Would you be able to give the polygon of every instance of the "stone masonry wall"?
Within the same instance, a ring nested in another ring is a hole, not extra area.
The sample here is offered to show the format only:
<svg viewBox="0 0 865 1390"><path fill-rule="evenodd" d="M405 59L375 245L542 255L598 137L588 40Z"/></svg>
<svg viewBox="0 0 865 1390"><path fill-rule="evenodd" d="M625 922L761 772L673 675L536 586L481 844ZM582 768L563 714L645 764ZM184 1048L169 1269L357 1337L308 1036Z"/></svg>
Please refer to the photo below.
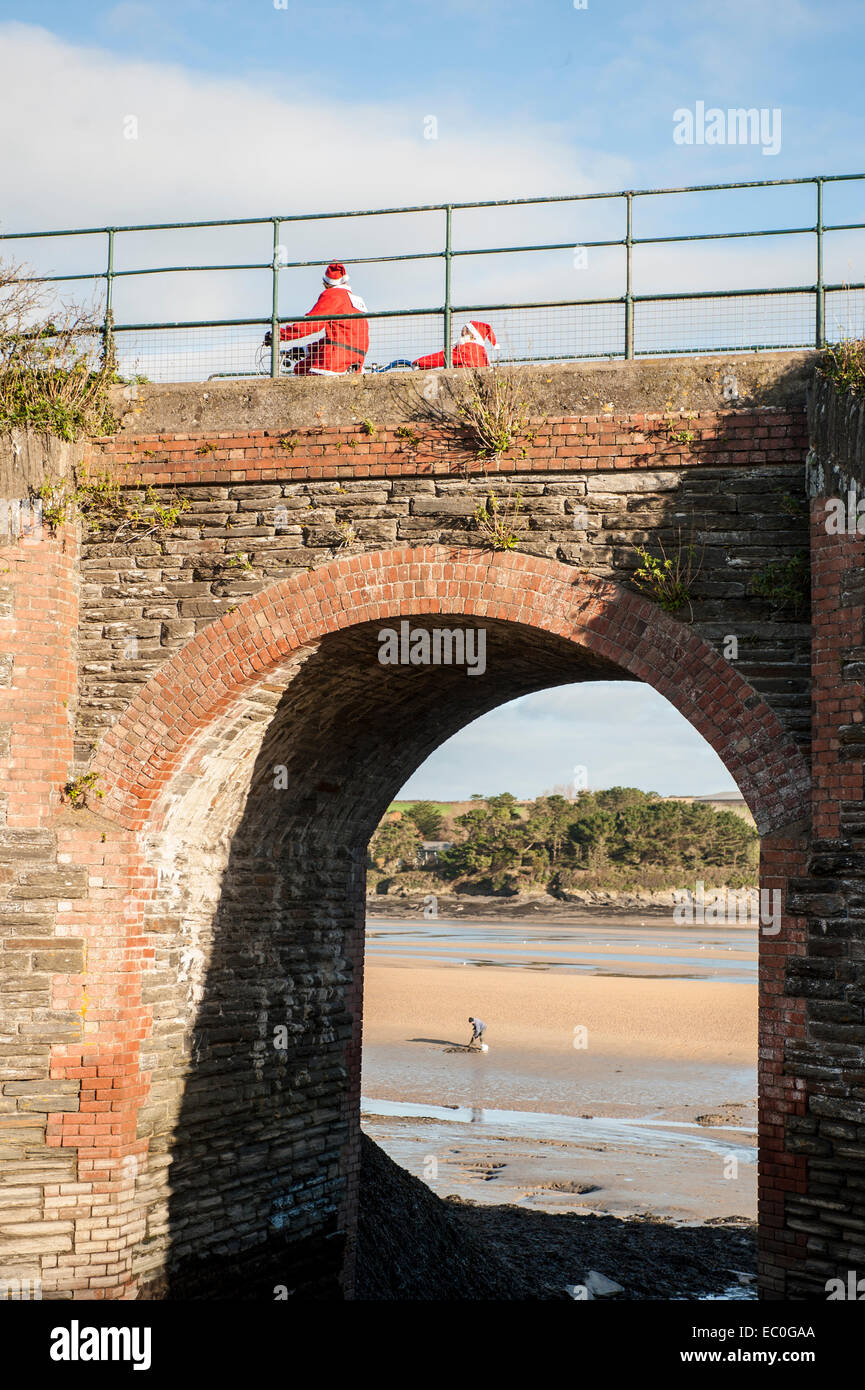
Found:
<svg viewBox="0 0 865 1390"><path fill-rule="evenodd" d="M190 505L169 533L115 541L108 530L86 536L82 568L81 683L77 757L86 766L94 744L144 681L199 630L268 584L340 554L383 549L396 544L469 544L478 537L473 513L490 491L503 501L521 497L519 550L565 561L594 575L627 580L638 562L634 545L663 546L671 557L692 543L699 572L692 586L695 629L719 650L729 634L738 640L737 665L805 748L810 737L808 612L757 595L752 586L762 571L807 551L807 509L804 494L805 423L801 412L774 409L703 413L683 423L693 442L676 440L664 416L587 417L535 423L531 442L490 465L457 450L447 428L376 425L374 438L353 427L206 435L121 435L94 445L91 463Z"/></svg>
<svg viewBox="0 0 865 1390"><path fill-rule="evenodd" d="M788 1297L824 1296L826 1280L865 1267L865 954L865 786L863 782L865 726L865 523L857 521L856 501L865 495L865 410L860 400L838 396L829 381L817 382L809 400L810 448L807 484L811 495L813 783L812 838L801 874L792 876L790 908L802 915L803 946L787 977L786 992L801 999L802 1027L785 1034L785 1071L804 1099L799 1117L791 1122L790 1152L799 1155L802 1171L797 1194L786 1202L787 1239L798 1242L799 1252L787 1281ZM830 519L840 503L844 512L840 530Z"/></svg>
<svg viewBox="0 0 865 1390"><path fill-rule="evenodd" d="M350 557L257 594L235 615L201 633L123 717L97 758L109 814L146 829L146 858L160 878L150 909L156 962L146 990L155 1015L146 1061L152 1076L151 1094L140 1110L140 1133L148 1137L150 1171L138 1188L148 1227L140 1269L168 1264L167 1292L212 1287L222 1253L236 1269L239 1242L251 1241L243 1283L250 1297L295 1278L295 1262L270 1230L305 1241L303 1222L338 1222L331 1235L350 1237L357 1115L364 846L382 811L404 778L443 737L488 708L531 690L582 679L631 674L665 692L705 732L742 782L761 824L769 830L801 815L808 771L780 726L731 666L648 602L615 585L573 579L567 565L516 554L493 564L479 552L433 547ZM376 618L444 611L452 624L468 599L488 631L488 679L468 682L460 669L382 668L376 658ZM250 703L226 692L279 659ZM783 1085L772 1055L764 1065L767 1093ZM291 1031L290 1057L273 1048L274 1027ZM286 633L300 633L297 660L284 662ZM197 751L182 755L183 731L198 727ZM783 1129L766 1139L766 1153L783 1150ZM561 640L575 622L585 625L582 642ZM332 1145L346 1140L327 1186ZM171 1157L171 1196L167 1199L165 1164ZM546 628L565 624L555 641Z"/></svg>
<svg viewBox="0 0 865 1390"><path fill-rule="evenodd" d="M71 762L76 684L77 576L77 537L71 529L46 538L20 505L29 502L29 488L44 478L43 444L15 435L0 448L2 495L13 506L5 510L0 551L0 741L2 745L2 790L0 836L0 1280L32 1282L57 1266L59 1256L72 1249L71 1224L60 1216L55 1199L76 1176L74 1155L49 1148L48 1132L59 1112L79 1109L78 1082L57 1077L51 1062L52 1043L79 1030L63 991L83 966L83 942L65 927L72 902L88 894L87 870L61 861L54 819ZM51 466L61 473L70 465L69 450L57 445L51 447Z"/></svg>
<svg viewBox="0 0 865 1390"><path fill-rule="evenodd" d="M0 552L3 573L0 651L4 679L0 699L4 748L0 835L0 1286L9 1291L39 1288L42 1297L97 1297L129 1287L132 1244L141 1234L134 1201L137 1109L147 1084L139 1069L138 1044L150 1024L141 1002L141 975L151 945L135 936L148 871L136 865L133 838L111 823L62 803L62 790L72 776L77 690L78 566L79 538L74 524L52 530L32 513L23 534L6 533ZM0 447L0 486L5 503L24 504L45 479L66 477L78 461L75 450L37 437L12 435Z"/></svg>
<svg viewBox="0 0 865 1390"><path fill-rule="evenodd" d="M730 370L680 418L656 408L657 378L638 405L619 399L613 373L592 374L597 399L563 409L561 377L513 456L482 463L444 418L432 423L409 410L371 417L376 396L328 383L316 417L292 385L166 394L162 428L158 391L129 411L119 434L90 444L88 465L190 502L177 527L137 539L102 528L82 535L80 562L73 529L6 548L0 596L0 737L8 730L6 826L0 826L0 957L7 965L0 1047L0 1159L7 1164L0 1204L0 1277L41 1277L46 1297L207 1297L244 1285L249 1297L270 1297L275 1283L310 1297L349 1292L356 1190L363 929L363 846L392 784L468 718L528 690L579 679L617 678L647 619L628 615L621 650L601 640L595 658L517 618L525 598L516 579L490 640L502 681L475 691L397 682L385 688L363 626L316 638L283 659L274 649L265 673L214 713L138 829L93 798L85 812L60 805L60 787L83 770L144 685L223 616L334 559L479 545L473 512L488 493L523 497L517 551L633 592L634 544L694 542L701 567L684 620L708 645L701 656L664 631L652 637L696 700L708 662L735 636L739 649L728 665L754 692L740 709L743 723L763 701L806 754L815 728L818 840L776 814L763 846L764 886L793 887L778 941L761 941L761 1286L765 1297L802 1296L862 1250L862 1034L860 906L862 669L861 539L829 538L811 504L816 643L812 663L807 609L753 592L766 567L808 552L804 465L806 434L796 367L790 391L749 363ZM142 714L133 742L142 767L167 756ZM416 587L400 566L392 580L410 612ZM669 674L638 663L633 673L665 690ZM226 667L254 661L245 644L226 656ZM288 795L275 788L274 767L288 769ZM273 1046L277 1026L286 1028L287 1048Z"/></svg>

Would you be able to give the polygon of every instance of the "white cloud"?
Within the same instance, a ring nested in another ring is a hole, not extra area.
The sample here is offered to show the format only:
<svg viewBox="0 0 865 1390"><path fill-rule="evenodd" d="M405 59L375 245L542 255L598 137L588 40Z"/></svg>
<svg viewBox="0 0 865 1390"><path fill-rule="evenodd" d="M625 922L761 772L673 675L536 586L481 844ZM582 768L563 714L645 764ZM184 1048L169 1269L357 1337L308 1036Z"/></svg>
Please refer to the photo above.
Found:
<svg viewBox="0 0 865 1390"><path fill-rule="evenodd" d="M0 118L4 149L4 230L128 222L165 221L396 205L585 189L628 178L627 161L575 147L557 124L526 126L524 121L484 123L468 107L440 113L438 140L424 140L422 108L364 101L334 101L315 90L286 99L249 82L201 75L174 65L131 60L96 48L70 44L35 26L0 24L0 84L4 99ZM114 10L116 19L139 23L145 6L127 5ZM137 117L138 139L124 139L124 117Z"/></svg>

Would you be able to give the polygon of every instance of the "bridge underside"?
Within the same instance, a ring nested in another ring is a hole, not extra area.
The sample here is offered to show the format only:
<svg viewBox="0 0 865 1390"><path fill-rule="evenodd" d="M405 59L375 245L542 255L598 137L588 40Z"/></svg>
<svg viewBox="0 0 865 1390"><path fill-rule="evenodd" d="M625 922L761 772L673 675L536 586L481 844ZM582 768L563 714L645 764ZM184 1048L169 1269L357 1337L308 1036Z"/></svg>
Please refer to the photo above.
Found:
<svg viewBox="0 0 865 1390"><path fill-rule="evenodd" d="M470 678L461 667L382 666L377 659L379 624L366 624L329 636L270 677L206 734L190 770L179 775L165 823L149 843L150 862L167 868L151 909L160 926L150 992L173 1022L147 1060L157 1101L141 1111L153 1154L171 1157L168 1262L155 1285L169 1297L237 1295L271 1297L275 1285L326 1292L342 1275L356 1194L366 844L383 811L416 765L457 729L496 705L545 686L628 674L556 637L495 621L486 623L489 678ZM445 618L413 618L413 627L451 625Z"/></svg>

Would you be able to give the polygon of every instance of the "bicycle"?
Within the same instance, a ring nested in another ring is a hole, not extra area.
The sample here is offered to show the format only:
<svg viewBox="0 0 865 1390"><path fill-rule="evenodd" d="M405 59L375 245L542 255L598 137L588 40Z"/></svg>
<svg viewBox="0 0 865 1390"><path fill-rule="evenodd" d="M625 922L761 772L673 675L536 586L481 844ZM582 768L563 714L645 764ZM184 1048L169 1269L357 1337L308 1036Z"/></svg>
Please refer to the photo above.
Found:
<svg viewBox="0 0 865 1390"><path fill-rule="evenodd" d="M397 370L414 370L413 363L407 359L397 358L386 364L379 364L374 362L362 363L350 366L342 375L365 374L376 374ZM294 375L297 363L305 360L308 354L309 348L296 344L279 348L279 375ZM272 336L268 330L258 353L257 364L260 376L270 375Z"/></svg>

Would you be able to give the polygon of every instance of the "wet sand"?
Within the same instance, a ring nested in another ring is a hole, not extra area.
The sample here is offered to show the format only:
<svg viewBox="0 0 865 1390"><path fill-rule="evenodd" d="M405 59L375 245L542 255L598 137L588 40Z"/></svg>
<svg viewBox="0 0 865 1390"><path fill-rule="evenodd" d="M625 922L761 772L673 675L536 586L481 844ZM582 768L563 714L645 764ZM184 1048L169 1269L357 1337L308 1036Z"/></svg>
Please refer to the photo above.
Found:
<svg viewBox="0 0 865 1390"><path fill-rule="evenodd" d="M753 1217L755 1212L756 934L739 928L675 928L662 922L640 927L609 921L595 924L371 921L368 926L363 1080L364 1128L390 1155L438 1193L554 1211L644 1213L679 1221ZM450 1051L468 1040L470 1014L486 1019L489 1053Z"/></svg>

